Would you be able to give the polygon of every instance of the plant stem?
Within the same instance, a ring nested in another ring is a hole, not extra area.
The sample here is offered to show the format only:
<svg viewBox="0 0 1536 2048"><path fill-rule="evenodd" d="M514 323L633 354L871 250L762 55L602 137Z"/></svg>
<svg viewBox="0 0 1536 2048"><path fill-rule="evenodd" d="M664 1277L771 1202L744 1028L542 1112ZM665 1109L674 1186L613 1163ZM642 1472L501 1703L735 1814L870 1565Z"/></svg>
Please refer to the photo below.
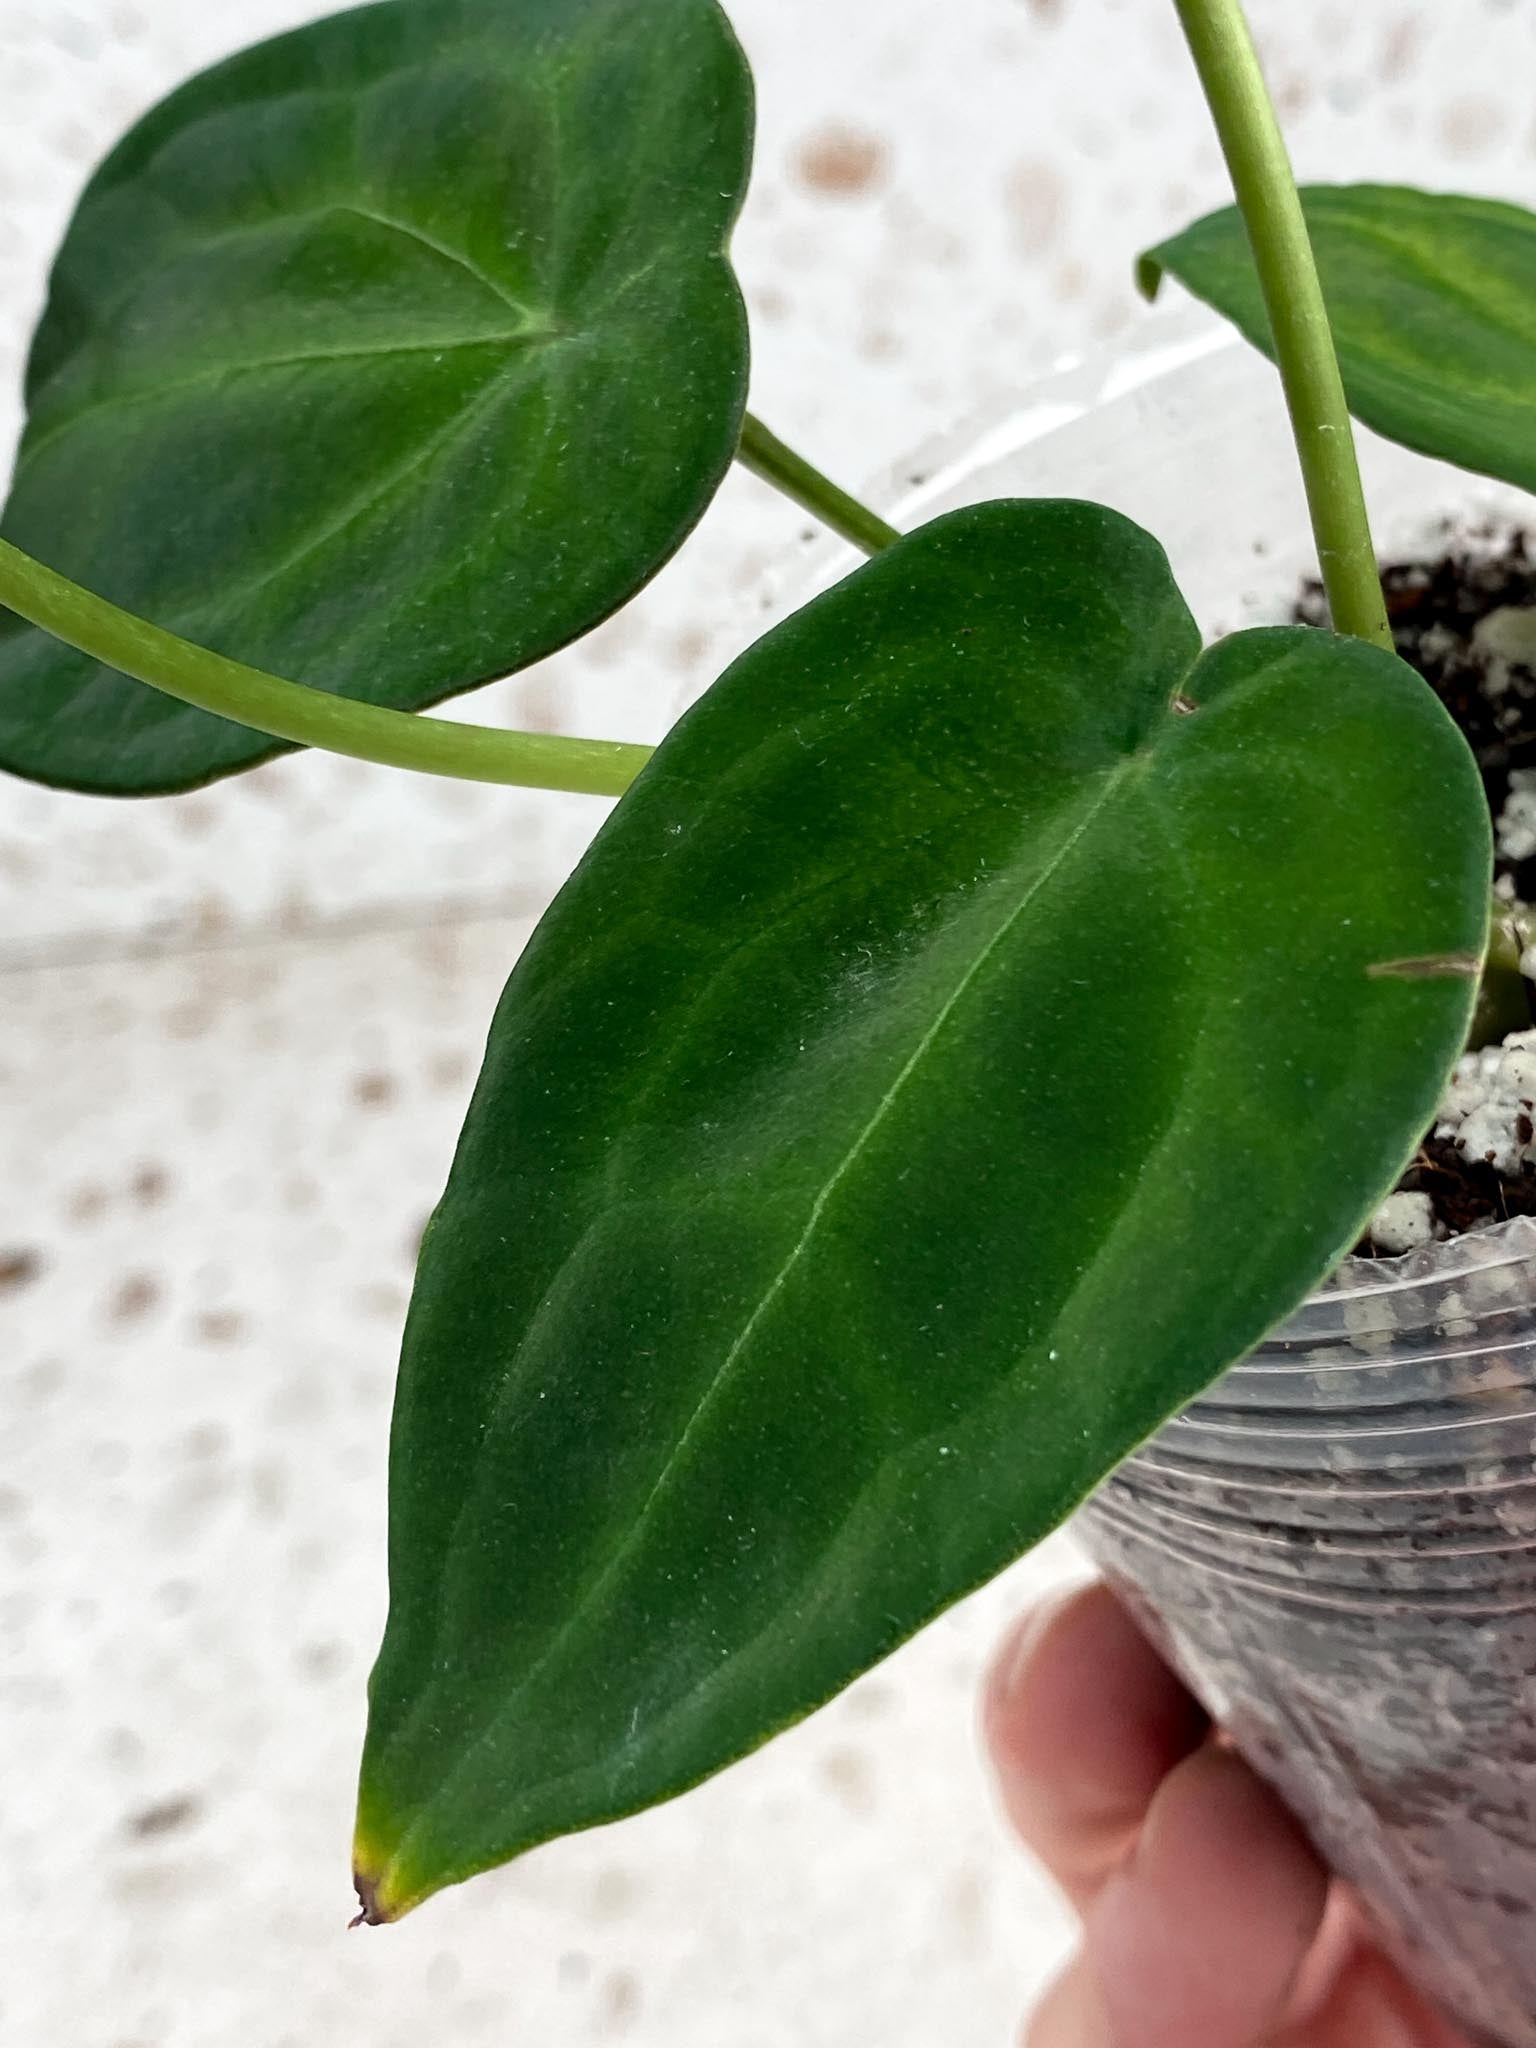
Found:
<svg viewBox="0 0 1536 2048"><path fill-rule="evenodd" d="M1354 440L1328 314L1289 157L1240 0L1174 0L1223 148L1259 277L1297 446L1326 592L1336 630L1393 649L1367 516Z"/></svg>
<svg viewBox="0 0 1536 2048"><path fill-rule="evenodd" d="M1529 1029L1532 1022L1532 985L1521 973L1521 961L1536 941L1536 910L1520 902L1509 902L1497 896L1493 898L1489 942L1482 972L1477 1006L1468 1040L1469 1051L1501 1042L1510 1032Z"/></svg>
<svg viewBox="0 0 1536 2048"><path fill-rule="evenodd" d="M628 788L651 749L624 743L519 732L459 723L387 709L272 676L182 639L98 597L0 540L0 604L92 658L175 698L276 738L397 767L468 780L612 796Z"/></svg>
<svg viewBox="0 0 1536 2048"><path fill-rule="evenodd" d="M834 531L867 554L876 554L901 539L900 533L872 511L830 481L749 413L745 420L737 457L743 465L814 515Z"/></svg>

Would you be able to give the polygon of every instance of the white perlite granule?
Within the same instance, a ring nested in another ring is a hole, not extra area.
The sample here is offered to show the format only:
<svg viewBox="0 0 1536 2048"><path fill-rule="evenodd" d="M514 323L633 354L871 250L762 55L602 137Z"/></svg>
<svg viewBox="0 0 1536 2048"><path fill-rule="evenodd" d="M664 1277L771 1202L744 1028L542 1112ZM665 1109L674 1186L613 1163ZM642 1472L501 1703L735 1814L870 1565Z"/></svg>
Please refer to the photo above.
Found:
<svg viewBox="0 0 1536 2048"><path fill-rule="evenodd" d="M1527 676L1536 674L1536 607L1502 606L1486 614L1475 626L1471 639L1472 648L1485 664L1484 690L1490 698L1505 695L1517 680L1517 672L1524 670Z"/></svg>
<svg viewBox="0 0 1536 2048"><path fill-rule="evenodd" d="M1536 670L1536 607L1505 606L1488 613L1473 630L1472 648L1484 660L1484 691L1493 700L1508 694L1517 681L1523 682L1525 697ZM1511 772L1509 796L1495 824L1499 854L1509 861L1524 861L1536 853L1536 770L1516 769Z"/></svg>
<svg viewBox="0 0 1536 2048"><path fill-rule="evenodd" d="M1400 1191L1389 1195L1374 1214L1369 1229L1369 1235L1375 1248L1382 1253L1393 1255L1407 1252L1435 1240L1437 1229L1432 1198L1426 1193Z"/></svg>
<svg viewBox="0 0 1536 2048"><path fill-rule="evenodd" d="M1511 771L1509 794L1496 823L1496 836L1499 854L1508 861L1524 861L1536 853L1536 770L1518 768Z"/></svg>
<svg viewBox="0 0 1536 2048"><path fill-rule="evenodd" d="M1511 1174L1536 1157L1536 1032L1536 1028L1512 1034L1501 1044L1466 1054L1459 1061L1441 1104L1435 1130L1436 1137L1453 1142L1467 1160L1491 1163L1500 1173Z"/></svg>
<svg viewBox="0 0 1536 2048"><path fill-rule="evenodd" d="M1434 1131L1435 1138L1453 1143L1466 1161L1490 1164L1500 1173L1511 1176L1536 1160L1536 1031L1536 1027L1511 1034L1503 1043L1466 1054L1459 1060L1439 1106ZM1367 1234L1375 1251L1395 1256L1449 1235L1445 1226L1436 1219L1432 1198L1426 1193L1399 1190L1388 1196L1373 1215Z"/></svg>

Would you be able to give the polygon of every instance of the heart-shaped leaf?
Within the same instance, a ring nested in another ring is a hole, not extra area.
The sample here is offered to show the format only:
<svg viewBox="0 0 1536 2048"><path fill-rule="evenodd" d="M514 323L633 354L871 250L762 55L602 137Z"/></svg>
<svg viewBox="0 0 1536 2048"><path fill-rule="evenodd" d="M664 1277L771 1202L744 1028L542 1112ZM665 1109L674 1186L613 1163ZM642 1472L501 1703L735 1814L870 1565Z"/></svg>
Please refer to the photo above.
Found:
<svg viewBox="0 0 1536 2048"><path fill-rule="evenodd" d="M734 455L745 403L747 340L742 302L724 251L749 171L752 90L744 60L714 0L397 0L331 18L243 53L179 90L130 133L90 184L65 242L29 370L29 416L3 536L116 603L251 665L395 709L417 709L531 662L591 627L643 585L696 522ZM0 764L47 782L128 794L191 786L278 752L269 738L164 698L9 618L0 623Z"/></svg>
<svg viewBox="0 0 1536 2048"><path fill-rule="evenodd" d="M1301 194L1332 321L1351 411L1376 431L1417 451L1536 490L1536 214L1488 199L1365 185L1308 188ZM1273 354L1271 333L1241 219L1233 208L1201 220L1141 259L1143 288L1154 293L1165 270L1230 319L1266 353Z"/></svg>
<svg viewBox="0 0 1536 2048"><path fill-rule="evenodd" d="M364 1906L381 1918L535 1843L671 1796L805 1714L1057 1524L1107 1470L1289 1310L1349 1243L1421 1133L1468 1025L1489 895L1489 822L1471 755L1425 686L1393 656L1301 627L1241 634L1205 655L1157 544L1117 515L1085 504L991 504L938 520L859 571L750 649L663 744L551 910L509 982L447 1193L428 1231L404 1353L392 1461L391 1617L372 1691L357 1852Z"/></svg>

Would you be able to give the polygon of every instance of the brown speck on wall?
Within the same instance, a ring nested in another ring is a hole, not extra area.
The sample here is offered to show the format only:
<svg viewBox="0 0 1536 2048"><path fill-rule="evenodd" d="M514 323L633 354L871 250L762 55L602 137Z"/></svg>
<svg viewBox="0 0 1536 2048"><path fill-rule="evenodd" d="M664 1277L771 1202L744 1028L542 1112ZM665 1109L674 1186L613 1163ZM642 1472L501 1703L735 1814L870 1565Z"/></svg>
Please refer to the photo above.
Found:
<svg viewBox="0 0 1536 2048"><path fill-rule="evenodd" d="M879 136L842 125L823 129L806 140L798 153L795 166L799 181L815 192L836 197L858 197L867 194L884 181L888 167L888 150Z"/></svg>
<svg viewBox="0 0 1536 2048"><path fill-rule="evenodd" d="M160 1298L161 1289L158 1282L150 1275L138 1273L125 1276L119 1284L112 1298L109 1312L112 1321L119 1323L129 1323L139 1320L153 1308Z"/></svg>
<svg viewBox="0 0 1536 2048"><path fill-rule="evenodd" d="M1506 125L1505 112L1498 103L1489 98L1466 96L1451 103L1445 110L1440 123L1441 141L1446 150L1457 157L1472 157L1484 153L1500 136Z"/></svg>
<svg viewBox="0 0 1536 2048"><path fill-rule="evenodd" d="M195 839L204 837L213 830L219 820L216 807L205 798L191 797L170 808L168 814L174 828L187 837Z"/></svg>
<svg viewBox="0 0 1536 2048"><path fill-rule="evenodd" d="M821 1760L820 1768L821 1776L834 1795L853 1814L870 1814L876 1806L876 1795L869 1765L859 1750L851 1747L840 1747L828 1751Z"/></svg>
<svg viewBox="0 0 1536 2048"><path fill-rule="evenodd" d="M86 1184L75 1190L69 1199L68 1212L71 1222L88 1223L97 1220L105 1211L107 1204L106 1192L96 1184Z"/></svg>
<svg viewBox="0 0 1536 2048"><path fill-rule="evenodd" d="M1055 274L1053 284L1055 296L1064 301L1080 300L1087 292L1090 282L1090 275L1084 265L1074 259L1063 264Z"/></svg>
<svg viewBox="0 0 1536 2048"><path fill-rule="evenodd" d="M41 1273L43 1262L39 1253L29 1249L0 1249L0 1293L18 1289L34 1281Z"/></svg>
<svg viewBox="0 0 1536 2048"><path fill-rule="evenodd" d="M470 1062L464 1053L451 1051L434 1056L431 1066L431 1079L434 1086L446 1089L456 1089L468 1080L470 1072Z"/></svg>
<svg viewBox="0 0 1536 2048"><path fill-rule="evenodd" d="M1045 254L1058 240L1066 211L1067 193L1060 175L1046 159L1028 159L1018 165L1009 178L1004 192L1012 220L1015 246L1026 256L1035 257Z"/></svg>
<svg viewBox="0 0 1536 2048"><path fill-rule="evenodd" d="M1384 82L1395 83L1409 74L1417 60L1422 30L1422 22L1413 15L1404 15L1389 26L1382 44L1380 75Z"/></svg>
<svg viewBox="0 0 1536 2048"><path fill-rule="evenodd" d="M245 1320L238 1312L230 1310L211 1310L199 1315L196 1324L196 1335L201 1342L218 1345L227 1345L237 1343L245 1332Z"/></svg>
<svg viewBox="0 0 1536 2048"><path fill-rule="evenodd" d="M390 1075L380 1072L372 1072L357 1076L353 1090L355 1100L363 1107L381 1108L390 1104L394 1099L397 1091L395 1082Z"/></svg>
<svg viewBox="0 0 1536 2048"><path fill-rule="evenodd" d="M641 1890L636 1880L628 1870L618 1866L611 1866L600 1872L593 1887L592 1910L598 1918L607 1920L620 1917L633 1906Z"/></svg>
<svg viewBox="0 0 1536 2048"><path fill-rule="evenodd" d="M207 1036L213 1025L214 1015L210 1005L205 1003L188 1001L175 1004L166 1015L166 1029L171 1038L188 1039Z"/></svg>
<svg viewBox="0 0 1536 2048"><path fill-rule="evenodd" d="M180 1796L159 1802L130 1816L126 1824L127 1831L134 1839L147 1840L176 1832L193 1823L201 1813L201 1802L193 1796Z"/></svg>
<svg viewBox="0 0 1536 2048"><path fill-rule="evenodd" d="M639 2014L641 2003L640 1983L632 1972L625 1970L616 1970L609 1973L603 1982L601 1994L602 2022L607 2029L617 2031L627 2027Z"/></svg>
<svg viewBox="0 0 1536 2048"><path fill-rule="evenodd" d="M708 651L710 640L709 633L699 628L690 627L679 633L674 640L674 658L678 666L685 670L696 666Z"/></svg>

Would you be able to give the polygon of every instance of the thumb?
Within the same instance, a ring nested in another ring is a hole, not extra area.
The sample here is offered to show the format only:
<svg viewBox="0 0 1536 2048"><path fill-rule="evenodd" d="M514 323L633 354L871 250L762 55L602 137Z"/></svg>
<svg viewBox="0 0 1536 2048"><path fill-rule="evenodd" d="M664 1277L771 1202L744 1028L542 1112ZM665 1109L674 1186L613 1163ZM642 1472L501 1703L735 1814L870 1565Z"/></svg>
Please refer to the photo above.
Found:
<svg viewBox="0 0 1536 2048"><path fill-rule="evenodd" d="M1299 1971L1319 1931L1327 1901L1329 1880L1303 1835L1275 1796L1230 1751L1208 1745L1175 1769L1157 1791L1133 1855L1109 1883L1085 1917L1085 1962L1104 2006L1108 2038L1118 2048L1257 2048L1283 2027Z"/></svg>

